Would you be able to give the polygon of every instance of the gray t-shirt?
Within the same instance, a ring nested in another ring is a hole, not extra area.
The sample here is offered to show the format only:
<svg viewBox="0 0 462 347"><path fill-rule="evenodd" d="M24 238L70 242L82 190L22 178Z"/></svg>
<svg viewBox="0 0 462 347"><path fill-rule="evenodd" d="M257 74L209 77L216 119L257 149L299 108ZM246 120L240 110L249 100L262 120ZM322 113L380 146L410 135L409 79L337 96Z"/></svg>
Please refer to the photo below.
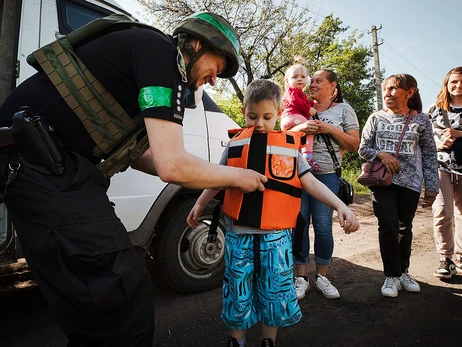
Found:
<svg viewBox="0 0 462 347"><path fill-rule="evenodd" d="M236 234L267 234L279 232L282 230L265 230L243 226L234 225L233 219L225 215L225 221L227 230L232 232ZM298 155L298 176L301 177L307 173L311 171L311 167L305 158L304 158L300 152ZM224 151L221 158L220 163L222 165L226 165L227 163L228 154L229 146L229 141Z"/></svg>
<svg viewBox="0 0 462 347"><path fill-rule="evenodd" d="M343 131L355 130L359 130L359 123L354 110L349 104L344 103L340 103L322 112L318 112L319 119L330 124L334 125ZM315 135L313 145L313 159L320 165L321 171L313 171L312 174L326 174L335 172L333 161L331 156L324 141L320 135ZM342 164L341 148L332 136L329 137L340 165Z"/></svg>

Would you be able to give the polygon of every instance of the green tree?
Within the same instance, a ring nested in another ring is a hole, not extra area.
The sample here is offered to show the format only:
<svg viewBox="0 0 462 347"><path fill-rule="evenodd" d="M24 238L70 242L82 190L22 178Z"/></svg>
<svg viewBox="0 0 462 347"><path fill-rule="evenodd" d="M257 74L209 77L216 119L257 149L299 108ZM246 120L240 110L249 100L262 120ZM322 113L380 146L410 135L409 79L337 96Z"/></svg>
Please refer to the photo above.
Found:
<svg viewBox="0 0 462 347"><path fill-rule="evenodd" d="M235 94L230 97L225 97L220 94L218 94L213 96L214 100L221 110L232 119L241 127L245 127L245 120L241 111L242 105L241 101L237 97Z"/></svg>
<svg viewBox="0 0 462 347"><path fill-rule="evenodd" d="M230 88L235 92L233 97L216 97L218 105L240 125L244 124L240 109L243 98L243 91L249 83L258 78L272 79L282 87L285 70L292 64L295 56L303 57L310 75L322 68L334 70L338 75L344 98L356 112L361 126L372 112L375 93L373 69L368 67L373 55L371 48L357 43L361 36L355 32L346 37L340 38L349 28L332 14L324 18L319 25L310 16L309 3L302 7L297 0L279 1L273 0L137 0L151 15L155 26L168 32L172 32L175 26L185 17L197 11L211 11L224 16L235 28L240 38L241 46L240 58L241 64L238 74L234 77L227 80L220 80L214 88L218 95L229 95ZM356 154L346 154L345 159L346 166L358 167L360 160Z"/></svg>
<svg viewBox="0 0 462 347"><path fill-rule="evenodd" d="M197 11L209 11L217 13L228 19L238 34L241 44L241 68L236 76L225 81L220 81L218 88L229 89L229 83L241 102L243 99L242 88L247 85L255 79L264 78L270 78L284 72L285 68L291 64L294 56L293 49L287 44L293 36L308 30L313 24L306 6L300 6L296 0L277 1L271 0L138 0L152 16L155 26L168 32L172 32L175 26L185 17Z"/></svg>

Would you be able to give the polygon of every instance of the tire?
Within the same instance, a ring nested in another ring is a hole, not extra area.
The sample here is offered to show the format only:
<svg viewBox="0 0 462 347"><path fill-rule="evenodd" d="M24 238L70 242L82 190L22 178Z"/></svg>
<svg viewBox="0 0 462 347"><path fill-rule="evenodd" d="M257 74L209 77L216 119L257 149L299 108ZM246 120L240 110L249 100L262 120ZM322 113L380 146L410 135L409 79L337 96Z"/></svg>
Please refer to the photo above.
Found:
<svg viewBox="0 0 462 347"><path fill-rule="evenodd" d="M174 205L174 209L165 211L159 223L154 242L155 258L158 269L164 281L177 291L186 294L201 292L219 287L222 283L224 268L224 244L226 231L224 221L221 217L217 229L217 239L215 243L207 242L209 227L212 220L212 213L217 201L213 200L205 207L202 215L199 220L201 222L197 228L191 229L187 224L186 219L197 198L189 198Z"/></svg>

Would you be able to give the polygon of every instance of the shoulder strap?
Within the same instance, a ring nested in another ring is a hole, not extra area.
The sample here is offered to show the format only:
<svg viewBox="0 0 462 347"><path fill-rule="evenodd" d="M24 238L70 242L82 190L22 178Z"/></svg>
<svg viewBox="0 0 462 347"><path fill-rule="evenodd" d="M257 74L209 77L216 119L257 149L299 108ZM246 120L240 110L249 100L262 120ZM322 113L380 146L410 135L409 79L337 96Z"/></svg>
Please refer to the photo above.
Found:
<svg viewBox="0 0 462 347"><path fill-rule="evenodd" d="M446 127L447 128L451 128L448 116L448 114L447 110L440 108L439 109L439 110L443 118L444 123Z"/></svg>
<svg viewBox="0 0 462 347"><path fill-rule="evenodd" d="M410 121L412 117L411 112L412 112L412 108L409 112L406 122L403 128L402 132L400 136L396 150L395 155L397 157L399 152L404 135Z"/></svg>
<svg viewBox="0 0 462 347"><path fill-rule="evenodd" d="M66 36L71 46L76 47L110 32L124 29L135 26L153 30L163 35L171 41L170 37L155 27L136 21L125 15L121 14L113 14L105 17L98 18L75 30L66 35L62 35L56 32L56 38L58 39L63 36ZM33 53L27 57L27 63L37 69L40 67Z"/></svg>
<svg viewBox="0 0 462 347"><path fill-rule="evenodd" d="M321 138L323 139L326 144L328 151L332 158L334 165L334 169L339 178L341 175L341 166L338 160L333 147L332 143L331 143L329 135L325 134L320 134ZM315 119L319 120L319 117L317 113L312 117Z"/></svg>

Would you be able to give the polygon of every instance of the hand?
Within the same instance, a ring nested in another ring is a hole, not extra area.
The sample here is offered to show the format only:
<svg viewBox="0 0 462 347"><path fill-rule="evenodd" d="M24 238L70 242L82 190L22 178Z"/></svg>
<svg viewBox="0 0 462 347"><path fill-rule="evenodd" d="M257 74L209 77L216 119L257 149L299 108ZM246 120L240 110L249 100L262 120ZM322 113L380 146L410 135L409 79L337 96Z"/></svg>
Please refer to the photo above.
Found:
<svg viewBox="0 0 462 347"><path fill-rule="evenodd" d="M422 203L421 204L422 208L431 207L435 200L438 193L437 192L429 191L425 191L424 196L422 199Z"/></svg>
<svg viewBox="0 0 462 347"><path fill-rule="evenodd" d="M193 207L188 215L186 220L188 225L192 228L196 228L199 224L197 220L201 215L203 211L204 207L205 206L199 205L196 203Z"/></svg>
<svg viewBox="0 0 462 347"><path fill-rule="evenodd" d="M345 206L338 209L338 217L340 225L346 234L349 234L359 229L360 225L355 215L348 207Z"/></svg>
<svg viewBox="0 0 462 347"><path fill-rule="evenodd" d="M317 127L316 135L317 134L329 134L334 131L331 127L334 126L326 122L319 120L315 120Z"/></svg>
<svg viewBox="0 0 462 347"><path fill-rule="evenodd" d="M400 169L400 164L396 157L388 153L384 152L380 152L377 156L377 157L384 165L389 173L394 174L395 174L399 173Z"/></svg>
<svg viewBox="0 0 462 347"><path fill-rule="evenodd" d="M245 193L257 191L257 190L261 191L265 190L264 184L268 181L267 177L253 170L247 169L240 169L238 175L238 182L236 187Z"/></svg>
<svg viewBox="0 0 462 347"><path fill-rule="evenodd" d="M437 148L441 150L446 149L448 149L452 147L454 143L455 139L451 137L448 137L443 135L443 136L440 141L436 141L437 145Z"/></svg>
<svg viewBox="0 0 462 347"><path fill-rule="evenodd" d="M462 132L453 128L446 128L442 130L442 133L445 138L449 138L454 140L459 137L461 137Z"/></svg>
<svg viewBox="0 0 462 347"><path fill-rule="evenodd" d="M298 131L303 132L307 135L311 135L317 132L318 127L315 120L309 120L304 123L301 124L302 128L298 129Z"/></svg>

